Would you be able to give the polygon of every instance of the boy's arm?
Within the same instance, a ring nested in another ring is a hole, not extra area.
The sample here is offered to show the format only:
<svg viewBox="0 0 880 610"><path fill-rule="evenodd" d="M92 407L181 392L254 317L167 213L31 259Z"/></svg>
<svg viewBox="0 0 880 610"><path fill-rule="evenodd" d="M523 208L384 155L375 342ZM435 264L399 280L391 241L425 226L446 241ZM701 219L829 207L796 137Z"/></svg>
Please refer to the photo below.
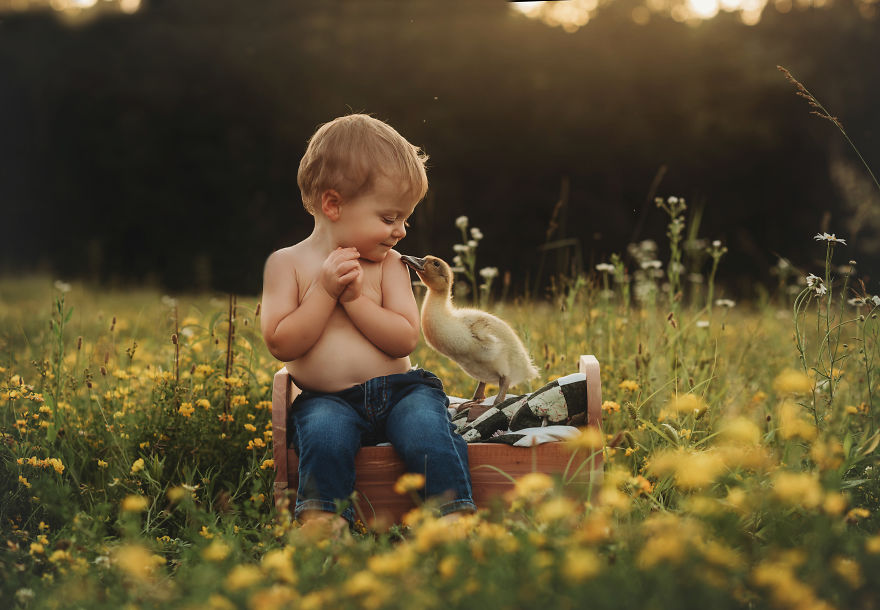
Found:
<svg viewBox="0 0 880 610"><path fill-rule="evenodd" d="M270 353L280 361L290 361L301 357L311 349L320 337L336 305L338 296L352 278L357 266L357 253L352 248L348 251L340 249L328 256L319 275L301 298L295 272L295 257L288 252L274 252L267 261L264 272L264 286L261 304L261 330Z"/></svg>
<svg viewBox="0 0 880 610"><path fill-rule="evenodd" d="M382 306L362 294L356 298L347 302L343 297L340 301L350 318L357 327L374 345L393 358L401 358L410 355L417 344L420 332L418 307L413 292L408 268L400 261L400 254L391 250L383 262L382 277Z"/></svg>

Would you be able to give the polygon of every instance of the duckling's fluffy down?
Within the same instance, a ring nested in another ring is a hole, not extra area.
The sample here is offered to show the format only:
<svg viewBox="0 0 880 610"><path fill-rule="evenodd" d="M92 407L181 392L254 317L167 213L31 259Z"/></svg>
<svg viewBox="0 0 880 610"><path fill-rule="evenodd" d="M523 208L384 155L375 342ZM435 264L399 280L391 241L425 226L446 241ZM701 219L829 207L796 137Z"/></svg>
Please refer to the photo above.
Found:
<svg viewBox="0 0 880 610"><path fill-rule="evenodd" d="M513 330L502 320L486 312L474 309L434 308L429 307L424 308L422 322L425 339L432 348L452 359L469 375L480 381L498 384L502 376L508 380L509 385L513 386L536 377L539 372L532 362L526 350Z"/></svg>

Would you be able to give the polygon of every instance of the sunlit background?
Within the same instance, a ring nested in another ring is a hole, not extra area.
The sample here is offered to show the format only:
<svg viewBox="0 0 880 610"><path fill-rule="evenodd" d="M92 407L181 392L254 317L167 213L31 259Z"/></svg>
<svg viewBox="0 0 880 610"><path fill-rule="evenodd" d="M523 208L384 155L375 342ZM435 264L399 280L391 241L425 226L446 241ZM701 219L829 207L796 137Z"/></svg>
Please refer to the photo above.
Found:
<svg viewBox="0 0 880 610"><path fill-rule="evenodd" d="M719 275L745 295L772 281L779 256L805 268L816 262L811 236L823 230L845 236L867 279L880 264L880 197L860 159L834 124L817 118L775 66L786 66L836 115L874 173L880 173L880 86L873 63L880 51L876 0L676 0L442 1L280 0L0 0L0 206L13 229L0 240L0 274L46 273L104 283L148 282L172 289L260 291L262 264L269 252L307 236L312 221L301 209L295 171L306 141L317 125L342 114L363 110L387 121L430 154L430 191L414 216L405 253L451 255L460 236L452 221L463 214L487 236L480 244L480 264L511 272L513 293L548 284L553 274L588 269L643 239L666 243L664 222L653 196L685 196L699 237L720 240L730 249Z"/></svg>
<svg viewBox="0 0 880 610"><path fill-rule="evenodd" d="M714 17L720 12L736 13L746 25L754 25L758 22L769 0L655 0L646 0L643 5L633 7L630 18L637 24L647 24L655 14L667 14L677 21L693 23ZM586 25L601 6L613 0L553 0L543 1L511 2L510 8L532 18L540 20L551 26L558 26L568 32L573 32ZM135 13L142 7L142 0L1 0L0 11L52 10L69 19L83 19L107 12ZM832 0L770 0L774 8L780 13L828 6ZM854 0L863 17L870 18L876 17L878 0Z"/></svg>
<svg viewBox="0 0 880 610"><path fill-rule="evenodd" d="M675 21L695 24L702 20L714 18L719 12L736 13L745 25L756 25L759 21L769 0L687 0L683 2L679 0L646 0L643 5L632 8L631 17L636 24L647 24L653 15L662 14L671 16ZM601 5L614 0L568 0L566 1L539 1L511 3L511 8L533 18L538 19L551 26L558 26L568 32L573 32L588 24ZM787 13L793 10L802 10L826 7L833 0L773 0L772 5L778 13ZM873 18L876 14L878 0L856 0L855 4L864 17Z"/></svg>

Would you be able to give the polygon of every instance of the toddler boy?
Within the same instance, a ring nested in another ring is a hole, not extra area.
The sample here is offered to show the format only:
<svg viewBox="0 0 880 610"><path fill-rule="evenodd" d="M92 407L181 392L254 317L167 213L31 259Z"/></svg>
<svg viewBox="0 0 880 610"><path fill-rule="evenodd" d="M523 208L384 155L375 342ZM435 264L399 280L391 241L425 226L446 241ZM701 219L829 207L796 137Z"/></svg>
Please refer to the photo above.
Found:
<svg viewBox="0 0 880 610"><path fill-rule="evenodd" d="M438 508L441 515L474 510L466 444L454 431L447 412L448 402L441 381L429 371L412 368L409 357L417 343L420 331L419 314L407 269L394 247L406 236L407 220L427 191L426 156L387 124L362 113L341 117L321 126L309 141L297 175L305 209L314 217L314 230L305 240L269 255L264 272L261 329L271 354L283 362L302 391L293 403L288 424L289 438L299 458L299 483L294 515L301 521L332 519L338 503L347 501L354 489L354 457L362 445L390 441L405 463L407 471L425 475L425 497L443 496ZM342 510L342 517L351 524L355 516L350 506Z"/></svg>

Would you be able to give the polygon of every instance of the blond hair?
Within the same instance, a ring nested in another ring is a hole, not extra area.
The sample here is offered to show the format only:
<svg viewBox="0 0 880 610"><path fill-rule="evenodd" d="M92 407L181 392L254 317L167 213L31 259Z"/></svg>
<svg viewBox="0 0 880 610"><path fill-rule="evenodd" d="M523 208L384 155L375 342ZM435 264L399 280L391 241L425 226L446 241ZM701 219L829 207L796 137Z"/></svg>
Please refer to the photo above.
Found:
<svg viewBox="0 0 880 610"><path fill-rule="evenodd" d="M415 201L420 201L424 196L428 187L425 165L428 157L420 148L411 144L387 123L364 114L353 114L337 118L320 126L310 139L305 153L300 163L297 178L305 209L312 215L320 205L321 194L328 189L335 189L345 199L370 191L378 175L400 182L401 195L412 195Z"/></svg>

